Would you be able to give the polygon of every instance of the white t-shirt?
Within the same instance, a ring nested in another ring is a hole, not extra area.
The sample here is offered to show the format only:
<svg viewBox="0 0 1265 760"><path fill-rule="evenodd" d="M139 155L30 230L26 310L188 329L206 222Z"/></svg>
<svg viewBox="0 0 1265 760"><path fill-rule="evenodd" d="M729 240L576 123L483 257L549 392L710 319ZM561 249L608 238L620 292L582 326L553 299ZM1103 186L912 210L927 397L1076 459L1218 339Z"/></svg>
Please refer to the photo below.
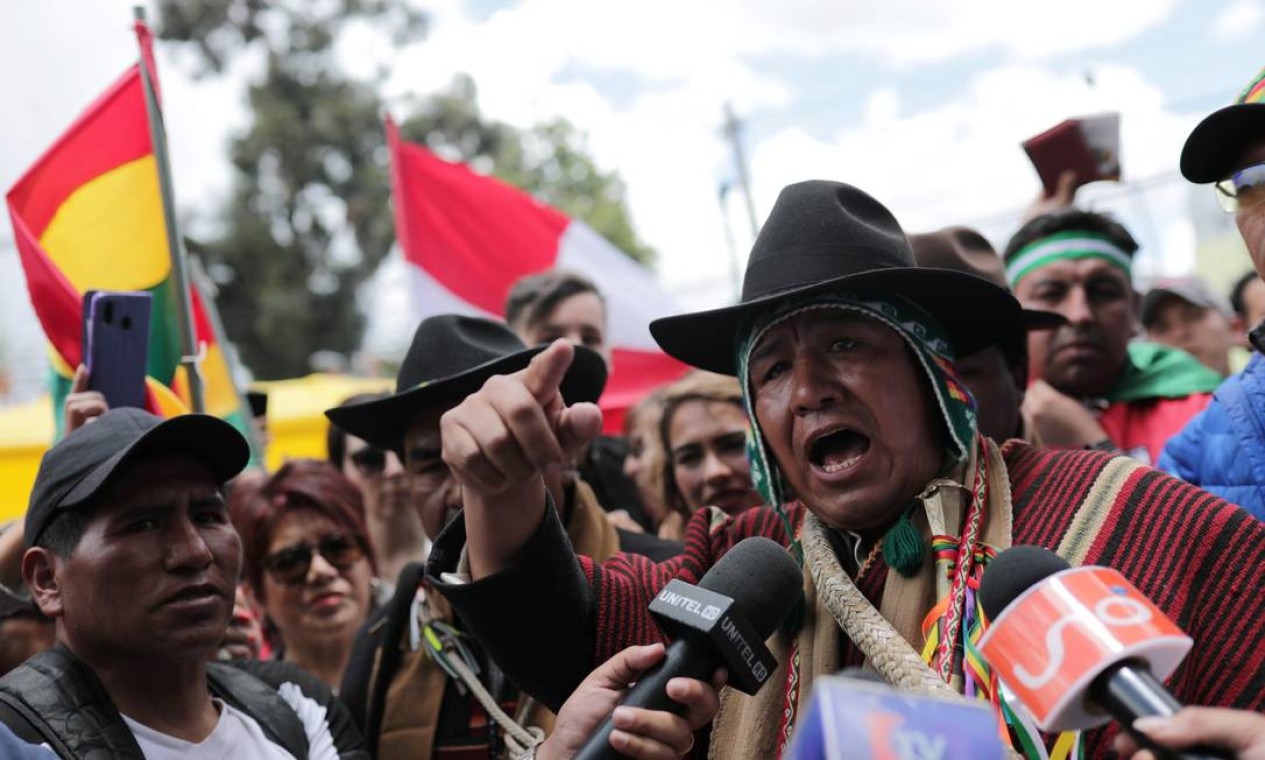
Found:
<svg viewBox="0 0 1265 760"><path fill-rule="evenodd" d="M218 699L214 699L220 716L216 726L208 737L200 743L192 743L158 732L123 715L124 720L137 742L146 760L235 760L239 759L262 760L296 760L287 750L271 741L253 718ZM302 694L298 686L292 683L283 683L277 693L297 714L304 726L309 746L308 760L339 760L327 717L327 708Z"/></svg>
<svg viewBox="0 0 1265 760"><path fill-rule="evenodd" d="M147 760L227 760L231 758L257 758L261 760L296 760L289 752L268 739L257 722L248 715L219 700L214 701L221 715L214 729L203 742L195 743L176 738L156 731L122 715Z"/></svg>

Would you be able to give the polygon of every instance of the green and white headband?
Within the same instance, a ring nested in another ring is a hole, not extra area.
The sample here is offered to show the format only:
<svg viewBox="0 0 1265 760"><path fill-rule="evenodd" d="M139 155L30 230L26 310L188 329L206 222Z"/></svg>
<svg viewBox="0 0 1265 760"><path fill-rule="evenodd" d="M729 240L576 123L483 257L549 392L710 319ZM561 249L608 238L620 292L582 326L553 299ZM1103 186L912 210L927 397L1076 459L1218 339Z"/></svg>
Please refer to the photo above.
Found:
<svg viewBox="0 0 1265 760"><path fill-rule="evenodd" d="M1082 231L1066 231L1042 238L1027 245L1015 253L1006 264L1006 277L1012 289L1025 277L1034 271L1057 261L1098 258L1118 267L1131 278L1132 257L1104 235Z"/></svg>

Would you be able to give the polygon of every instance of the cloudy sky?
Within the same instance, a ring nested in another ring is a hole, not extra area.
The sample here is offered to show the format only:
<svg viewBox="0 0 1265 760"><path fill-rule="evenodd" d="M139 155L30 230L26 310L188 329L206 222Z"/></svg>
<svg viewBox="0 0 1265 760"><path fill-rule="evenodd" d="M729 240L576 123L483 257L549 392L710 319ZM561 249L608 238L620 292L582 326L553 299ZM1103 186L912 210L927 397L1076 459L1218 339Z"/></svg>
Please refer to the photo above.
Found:
<svg viewBox="0 0 1265 760"><path fill-rule="evenodd" d="M1187 187L1174 177L1182 141L1201 116L1230 100L1263 63L1258 44L1265 32L1265 0L1064 0L1043 13L1011 0L803 0L684 3L679 0L417 0L430 15L429 36L409 49L392 50L369 29L356 29L340 41L343 60L356 72L387 64L394 71L386 94L394 101L444 88L457 71L474 75L486 114L522 126L561 115L586 132L597 163L624 176L637 231L659 254L660 280L688 307L713 306L729 297L726 216L742 253L751 244L745 212L735 195L723 215L716 188L733 177L731 154L721 134L723 104L730 101L743 122L758 216L767 213L782 185L808 178L840 179L861 186L889 205L910 231L968 222L1002 242L1039 183L1018 143L1069 116L1112 110L1121 112L1124 173L1149 191L1122 195L1118 187L1089 188L1088 194L1120 213L1143 241L1150 271L1171 271L1190 266L1194 237ZM136 56L128 27L131 3L118 0L43 0L37 3L7 3L0 13L0 71L4 71L7 115L0 123L0 182L6 189L88 102ZM241 91L253 68L247 61L223 79L193 81L179 48L162 45L159 54L180 204L185 217L204 223L228 188L227 138L247 122ZM9 352L38 343L6 286L0 316ZM6 224L0 234L0 282L13 283L16 272Z"/></svg>

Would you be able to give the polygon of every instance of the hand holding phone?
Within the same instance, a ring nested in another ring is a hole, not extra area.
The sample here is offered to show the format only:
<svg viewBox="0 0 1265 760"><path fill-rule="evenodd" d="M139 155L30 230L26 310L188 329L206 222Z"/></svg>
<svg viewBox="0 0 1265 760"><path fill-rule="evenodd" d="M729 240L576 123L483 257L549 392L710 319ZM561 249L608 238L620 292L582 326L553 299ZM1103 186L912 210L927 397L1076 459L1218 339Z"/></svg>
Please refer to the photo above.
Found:
<svg viewBox="0 0 1265 760"><path fill-rule="evenodd" d="M64 434L70 433L108 411L109 406L102 394L88 389L88 373L86 365L80 365L75 373L70 391L63 404Z"/></svg>

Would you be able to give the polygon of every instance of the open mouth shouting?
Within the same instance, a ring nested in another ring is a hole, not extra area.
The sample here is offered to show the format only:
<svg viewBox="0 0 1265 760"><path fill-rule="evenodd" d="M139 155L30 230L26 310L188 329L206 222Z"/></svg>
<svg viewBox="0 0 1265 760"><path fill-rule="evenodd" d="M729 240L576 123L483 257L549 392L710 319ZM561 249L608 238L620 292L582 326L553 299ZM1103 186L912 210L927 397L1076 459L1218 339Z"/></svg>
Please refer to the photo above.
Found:
<svg viewBox="0 0 1265 760"><path fill-rule="evenodd" d="M864 460L870 448L870 437L849 428L844 427L825 430L812 436L809 448L809 459L814 469L827 476L839 477L848 474Z"/></svg>

